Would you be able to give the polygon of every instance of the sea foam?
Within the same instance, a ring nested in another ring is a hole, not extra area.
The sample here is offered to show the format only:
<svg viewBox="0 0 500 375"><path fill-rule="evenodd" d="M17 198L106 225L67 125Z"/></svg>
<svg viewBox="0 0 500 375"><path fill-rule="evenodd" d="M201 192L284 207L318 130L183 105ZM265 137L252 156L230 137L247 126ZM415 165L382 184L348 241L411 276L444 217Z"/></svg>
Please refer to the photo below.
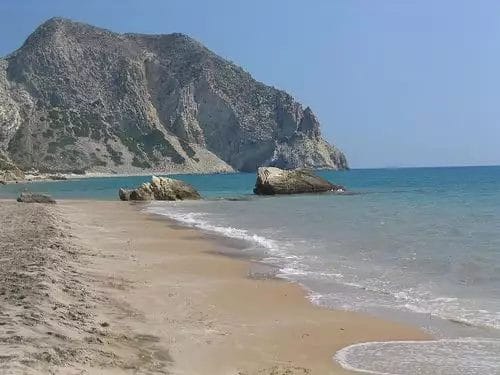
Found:
<svg viewBox="0 0 500 375"><path fill-rule="evenodd" d="M145 211L167 217L182 224L209 232L218 234L226 237L245 241L265 250L267 255L261 260L279 268L277 275L282 278L293 280L295 276L302 275L306 275L310 273L302 268L302 257L291 253L286 249L291 245L286 243L274 240L251 232L245 229L237 228L230 226L216 225L211 223L206 217L206 213L196 212L178 212L163 204L156 203L149 206Z"/></svg>
<svg viewBox="0 0 500 375"><path fill-rule="evenodd" d="M198 212L179 213L169 209L163 205L152 205L147 208L148 212L164 216L176 221L182 224L200 229L206 231L219 234L226 237L242 240L258 245L277 255L281 255L277 242L259 235L251 233L244 229L235 228L230 226L220 226L212 224L204 218L205 214Z"/></svg>
<svg viewBox="0 0 500 375"><path fill-rule="evenodd" d="M500 374L500 340L476 338L462 338L458 339L447 339L428 341L405 341L371 342L355 344L344 348L337 352L334 358L345 369L367 374L384 375L494 375Z"/></svg>

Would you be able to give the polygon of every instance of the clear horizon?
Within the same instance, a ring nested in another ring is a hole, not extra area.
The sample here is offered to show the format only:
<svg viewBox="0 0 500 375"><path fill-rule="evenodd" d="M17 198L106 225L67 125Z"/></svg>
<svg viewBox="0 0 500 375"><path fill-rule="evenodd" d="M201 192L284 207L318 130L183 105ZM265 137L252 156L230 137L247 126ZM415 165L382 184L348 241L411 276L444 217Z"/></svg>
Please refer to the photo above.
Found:
<svg viewBox="0 0 500 375"><path fill-rule="evenodd" d="M39 24L54 16L64 17L120 32L163 33L180 32L190 35L221 56L241 66L258 80L289 92L305 106L310 106L319 118L325 138L344 151L352 168L391 168L453 166L494 166L500 164L500 107L496 104L500 96L500 76L496 68L500 63L500 27L494 15L500 14L500 2L482 0L477 2L443 0L438 3L430 1L318 1L312 4L300 0L267 2L263 0L235 5L230 0L206 3L194 1L163 2L158 0L120 2L89 0L82 4L53 0L43 2L6 0L0 3L0 57L17 49Z"/></svg>

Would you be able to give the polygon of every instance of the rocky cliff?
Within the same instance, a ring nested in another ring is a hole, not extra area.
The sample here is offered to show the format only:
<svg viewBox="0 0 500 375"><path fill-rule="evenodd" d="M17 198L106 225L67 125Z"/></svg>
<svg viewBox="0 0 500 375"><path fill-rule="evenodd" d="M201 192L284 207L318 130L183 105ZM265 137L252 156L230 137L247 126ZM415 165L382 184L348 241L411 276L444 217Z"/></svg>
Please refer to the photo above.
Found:
<svg viewBox="0 0 500 375"><path fill-rule="evenodd" d="M5 184L6 182L13 181L22 180L25 178L24 174L15 164L11 162L9 158L0 150L0 184Z"/></svg>
<svg viewBox="0 0 500 375"><path fill-rule="evenodd" d="M92 171L127 173L148 170L207 172L240 170L251 171L264 164L284 168L307 167L318 168L347 168L347 162L342 152L321 138L319 123L313 112L295 101L289 94L258 82L242 69L218 56L193 39L181 34L156 35L120 34L64 19L54 18L40 25L18 50L0 61L0 148L22 169L34 168L49 172Z"/></svg>

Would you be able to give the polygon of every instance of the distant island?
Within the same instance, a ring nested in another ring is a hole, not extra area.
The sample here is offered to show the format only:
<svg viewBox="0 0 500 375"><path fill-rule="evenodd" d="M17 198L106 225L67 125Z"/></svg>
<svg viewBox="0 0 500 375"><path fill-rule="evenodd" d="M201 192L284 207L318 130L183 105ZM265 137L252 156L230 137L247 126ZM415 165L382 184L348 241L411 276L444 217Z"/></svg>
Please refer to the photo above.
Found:
<svg viewBox="0 0 500 375"><path fill-rule="evenodd" d="M183 34L153 35L121 34L61 18L53 18L40 25L17 51L0 60L0 154L4 165L15 165L21 170L35 169L47 173L93 172L110 173L137 173L141 171L200 172L254 171L263 165L290 169L300 167L335 169L347 169L348 165L344 154L321 137L319 122L310 108L304 108L287 93L256 81L241 68L218 56L198 42Z"/></svg>

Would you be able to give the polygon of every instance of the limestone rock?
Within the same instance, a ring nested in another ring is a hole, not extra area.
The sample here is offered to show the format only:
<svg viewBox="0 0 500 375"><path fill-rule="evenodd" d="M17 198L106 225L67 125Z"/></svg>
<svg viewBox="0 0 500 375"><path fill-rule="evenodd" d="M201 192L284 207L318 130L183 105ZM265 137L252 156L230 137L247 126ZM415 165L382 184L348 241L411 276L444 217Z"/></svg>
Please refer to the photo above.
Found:
<svg viewBox="0 0 500 375"><path fill-rule="evenodd" d="M21 169L37 168L46 173L79 172L135 173L145 171L180 171L203 172L255 171L258 166L266 165L287 168L301 167L341 169L348 168L345 156L321 137L319 121L310 108L305 108L287 93L257 81L241 68L217 55L192 38L179 33L163 35L121 34L61 18L52 18L38 27L19 49L0 61L0 146Z"/></svg>
<svg viewBox="0 0 500 375"><path fill-rule="evenodd" d="M130 200L141 201L146 201L153 200L155 199L150 183L143 183L140 187L131 191L129 196Z"/></svg>
<svg viewBox="0 0 500 375"><path fill-rule="evenodd" d="M290 194L303 193L334 192L344 192L345 190L342 186L333 184L321 177L316 175L311 171L302 169L292 170L284 170L274 167L259 167L257 174L257 178L254 193L260 195Z"/></svg>
<svg viewBox="0 0 500 375"><path fill-rule="evenodd" d="M120 200L125 201L129 201L130 199L130 195L132 190L121 188L119 190L119 196Z"/></svg>
<svg viewBox="0 0 500 375"><path fill-rule="evenodd" d="M3 184L13 181L19 181L24 179L24 174L15 164L11 162L9 158L0 151L0 183Z"/></svg>
<svg viewBox="0 0 500 375"><path fill-rule="evenodd" d="M150 187L153 193L154 199L159 200L177 200L196 199L200 199L201 197L194 187L180 180L173 179L169 178L162 178L153 176L150 185Z"/></svg>
<svg viewBox="0 0 500 375"><path fill-rule="evenodd" d="M57 202L50 196L45 194L26 192L22 192L18 198L17 199L18 202L27 203L45 203L54 204Z"/></svg>
<svg viewBox="0 0 500 375"><path fill-rule="evenodd" d="M119 198L124 201L131 200L143 201L152 200L164 200L168 201L181 200L195 200L201 198L200 194L191 185L179 180L169 178L153 176L150 183L144 183L136 189L131 190L123 189L123 188L119 190Z"/></svg>

